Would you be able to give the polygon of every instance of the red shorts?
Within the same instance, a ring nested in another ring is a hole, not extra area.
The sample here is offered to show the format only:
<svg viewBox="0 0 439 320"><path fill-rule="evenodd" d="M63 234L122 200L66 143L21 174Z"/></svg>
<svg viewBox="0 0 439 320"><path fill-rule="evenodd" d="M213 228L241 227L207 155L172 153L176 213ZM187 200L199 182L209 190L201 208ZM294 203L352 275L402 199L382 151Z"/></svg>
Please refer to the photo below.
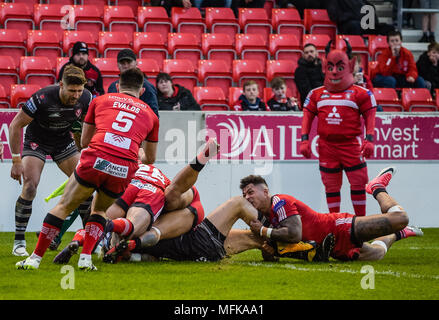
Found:
<svg viewBox="0 0 439 320"><path fill-rule="evenodd" d="M203 221L205 213L204 214L204 209L201 203L200 198L199 192L195 186L193 186L192 189L194 193L193 199L188 208L195 215L194 220L193 228L200 224Z"/></svg>
<svg viewBox="0 0 439 320"><path fill-rule="evenodd" d="M354 168L358 166L362 166L364 162L364 159L361 154L361 142L356 139L350 141L344 142L329 142L323 139L318 139L319 164L321 168L333 169Z"/></svg>
<svg viewBox="0 0 439 320"><path fill-rule="evenodd" d="M363 243L356 243L356 240L351 234L353 231L354 222L356 217L352 214L346 213L335 213L334 216L334 226L335 246L331 255L333 258L344 261L356 260L358 257Z"/></svg>
<svg viewBox="0 0 439 320"><path fill-rule="evenodd" d="M79 162L74 172L76 178L79 183L84 186L101 190L111 197L118 198L124 191L134 175L138 168L137 162L132 161L116 157L102 151L89 148L82 150Z"/></svg>

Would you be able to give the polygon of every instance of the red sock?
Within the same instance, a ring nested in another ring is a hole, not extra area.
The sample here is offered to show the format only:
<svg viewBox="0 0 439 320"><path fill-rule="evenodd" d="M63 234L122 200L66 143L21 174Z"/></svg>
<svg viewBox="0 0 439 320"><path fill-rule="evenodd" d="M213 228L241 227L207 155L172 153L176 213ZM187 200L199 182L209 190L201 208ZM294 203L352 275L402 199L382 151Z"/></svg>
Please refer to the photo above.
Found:
<svg viewBox="0 0 439 320"><path fill-rule="evenodd" d="M340 207L341 197L340 192L336 192L328 193L327 191L326 196L326 198L328 206L329 212L340 212Z"/></svg>
<svg viewBox="0 0 439 320"><path fill-rule="evenodd" d="M92 214L89 218L86 224L85 229L85 234L82 252L80 253L91 255L92 252L96 244L101 238L106 223L106 219L96 214Z"/></svg>
<svg viewBox="0 0 439 320"><path fill-rule="evenodd" d="M76 241L79 242L79 246L82 246L84 242L85 234L85 229L79 229L75 234L72 240L72 241Z"/></svg>
<svg viewBox="0 0 439 320"><path fill-rule="evenodd" d="M366 193L364 189L362 190L351 190L351 198L355 213L358 216L365 216L366 212Z"/></svg>
<svg viewBox="0 0 439 320"><path fill-rule="evenodd" d="M129 236L133 231L134 227L131 221L125 218L117 218L119 219L112 220L113 226L113 232L115 232L121 235L122 236Z"/></svg>
<svg viewBox="0 0 439 320"><path fill-rule="evenodd" d="M42 258L47 249L52 241L59 233L61 228L64 221L61 219L49 213L45 217L41 231L39 235L37 245L33 253Z"/></svg>

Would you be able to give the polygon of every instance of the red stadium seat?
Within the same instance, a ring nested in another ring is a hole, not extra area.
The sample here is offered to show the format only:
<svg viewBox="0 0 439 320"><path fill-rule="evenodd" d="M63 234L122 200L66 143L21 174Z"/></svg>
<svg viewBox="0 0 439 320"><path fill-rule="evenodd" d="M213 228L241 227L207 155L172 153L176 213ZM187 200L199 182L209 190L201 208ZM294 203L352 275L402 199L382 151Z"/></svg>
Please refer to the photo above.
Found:
<svg viewBox="0 0 439 320"><path fill-rule="evenodd" d="M421 112L430 111L436 111L439 109L435 103L432 98L429 90L424 88L415 88L417 89L409 88L402 88L402 103L405 110L410 112L415 111Z"/></svg>
<svg viewBox="0 0 439 320"><path fill-rule="evenodd" d="M225 61L227 65L231 68L233 60L237 58L236 53L234 47L234 35L232 39L228 34L224 33L206 33L202 35L201 41L203 56L204 54L205 59L214 59L212 60L220 59Z"/></svg>
<svg viewBox="0 0 439 320"><path fill-rule="evenodd" d="M435 98L436 105L439 109L439 89L435 89L435 94L436 100Z"/></svg>
<svg viewBox="0 0 439 320"><path fill-rule="evenodd" d="M267 79L265 73L265 64L263 64L257 60L234 60L233 63L232 74L234 82L238 84L239 87L242 87L243 83L247 80L252 80L256 81L259 87L261 93L263 88L267 87Z"/></svg>
<svg viewBox="0 0 439 320"><path fill-rule="evenodd" d="M13 29L2 29L0 32L0 55L10 56L13 58L16 65L19 65L21 56L25 56L27 54L27 50L25 45L26 39L27 34L22 34L21 31Z"/></svg>
<svg viewBox="0 0 439 320"><path fill-rule="evenodd" d="M55 66L52 66L52 63L48 57L40 56L27 56L21 57L20 64L20 69L19 73L20 79L23 83L28 84L38 84L44 87L45 86L53 84L56 82L55 71Z"/></svg>
<svg viewBox="0 0 439 320"><path fill-rule="evenodd" d="M83 5L96 5L102 7L106 5L110 5L111 4L111 0L75 0L76 2L77 3Z"/></svg>
<svg viewBox="0 0 439 320"><path fill-rule="evenodd" d="M57 31L50 30L29 30L27 34L27 50L29 55L36 56L44 56L49 58L51 62L53 67L55 67L57 57L62 57L63 53L62 46L62 38Z"/></svg>
<svg viewBox="0 0 439 320"><path fill-rule="evenodd" d="M62 67L68 62L69 62L70 57L60 57L56 59L56 73L55 73L57 80L59 77L59 73Z"/></svg>
<svg viewBox="0 0 439 320"><path fill-rule="evenodd" d="M389 112L393 112L404 111L404 109L398 97L396 90L392 88L373 88L373 93L376 100L377 105L383 106L382 107L383 111Z"/></svg>
<svg viewBox="0 0 439 320"><path fill-rule="evenodd" d="M367 70L369 78L372 80L373 75L374 77L374 72L377 66L378 62L379 61L369 61L368 64L368 68Z"/></svg>
<svg viewBox="0 0 439 320"><path fill-rule="evenodd" d="M108 31L113 31L128 32L132 33L134 32L138 32L137 20L130 6L122 5L115 6L104 6L104 24Z"/></svg>
<svg viewBox="0 0 439 320"><path fill-rule="evenodd" d="M113 0L113 5L117 5L119 6L122 5L130 7L133 13L137 14L138 7L142 6L143 4L144 3L149 2L151 1L137 0L122 0L120 1L116 1L115 4Z"/></svg>
<svg viewBox="0 0 439 320"><path fill-rule="evenodd" d="M382 36L380 35L376 36L372 34L369 38L368 48L370 56L372 60L377 60L378 55L379 55L383 50L388 48L388 45L386 36Z"/></svg>
<svg viewBox="0 0 439 320"><path fill-rule="evenodd" d="M168 73L173 80L173 82L181 85L188 89L192 92L194 87L197 85L197 76L195 67L190 60L184 59L166 59L163 63L163 72Z"/></svg>
<svg viewBox="0 0 439 320"><path fill-rule="evenodd" d="M8 96L10 93L10 88L12 84L18 84L19 82L18 66L15 62L13 58L9 56L0 56L0 84L3 86L6 93Z"/></svg>
<svg viewBox="0 0 439 320"><path fill-rule="evenodd" d="M6 94L6 91L4 87L0 83L0 108L9 108L11 107L10 103L9 94ZM9 90L10 92L10 89Z"/></svg>
<svg viewBox="0 0 439 320"><path fill-rule="evenodd" d="M275 77L282 77L285 81L288 89L296 96L298 92L294 78L294 73L297 67L297 62L292 60L270 60L266 62L267 74L267 79L270 83Z"/></svg>
<svg viewBox="0 0 439 320"><path fill-rule="evenodd" d="M133 49L136 54L139 58L143 58L154 59L162 69L163 64L163 60L168 59L168 51L165 44L165 40L163 39L161 34L157 32L139 32L134 34Z"/></svg>
<svg viewBox="0 0 439 320"><path fill-rule="evenodd" d="M299 41L302 41L303 34L305 34L305 29L298 11L294 8L289 8L283 9L277 8L272 10L272 16L271 20L273 29L273 32L277 32L279 34L284 34L295 35Z"/></svg>
<svg viewBox="0 0 439 320"><path fill-rule="evenodd" d="M25 104L26 102L34 93L42 88L42 86L37 84L14 84L16 85L11 85L11 108L21 108L21 105Z"/></svg>
<svg viewBox="0 0 439 320"><path fill-rule="evenodd" d="M89 59L95 58L99 56L98 41L98 35L88 31L65 31L63 35L63 50L66 55L71 57L72 52L72 48L75 43L79 41L85 42L87 44L89 51Z"/></svg>
<svg viewBox="0 0 439 320"><path fill-rule="evenodd" d="M311 43L315 45L321 59L325 57L325 48L329 41L331 40L329 36L325 34L307 34L303 36L303 46L304 46L309 43ZM333 48L335 44L333 42L331 46Z"/></svg>
<svg viewBox="0 0 439 320"><path fill-rule="evenodd" d="M297 62L301 57L303 53L301 49L300 41L297 39L295 35L289 34L271 34L269 38L269 49L271 57L276 60L285 60L289 59Z"/></svg>
<svg viewBox="0 0 439 320"><path fill-rule="evenodd" d="M94 34L98 34L100 32L105 31L105 26L103 21L103 17L104 11L102 6L94 5L77 5L74 7L75 19L75 30L82 31L88 31Z"/></svg>
<svg viewBox="0 0 439 320"><path fill-rule="evenodd" d="M246 34L250 33L253 34L261 34L268 42L268 37L272 32L272 26L265 9L261 8L240 8L239 10L238 21L240 25L241 29Z"/></svg>
<svg viewBox="0 0 439 320"><path fill-rule="evenodd" d="M335 41L335 39L337 32L337 28L335 23L331 21L329 17L326 9L304 9L304 24L307 31L312 34L327 34L331 39Z"/></svg>
<svg viewBox="0 0 439 320"><path fill-rule="evenodd" d="M183 32L184 33L192 33L196 35L201 39L201 34L206 32L206 26L202 17L199 9L195 7L190 7L192 8L187 9L180 7L171 7L171 20L174 30L179 33Z"/></svg>
<svg viewBox="0 0 439 320"><path fill-rule="evenodd" d="M239 98L243 93L243 91L241 87L230 87L229 90L229 106L233 111L233 108L236 104L238 102Z"/></svg>
<svg viewBox="0 0 439 320"><path fill-rule="evenodd" d="M103 80L103 85L105 92L108 92L108 88L110 84L116 80L118 80L120 72L117 65L117 59L115 58L93 58L92 63L100 70Z"/></svg>
<svg viewBox="0 0 439 320"><path fill-rule="evenodd" d="M34 9L34 17L35 27L41 30L52 30L58 32L61 36L64 31L61 24L66 24L66 27L72 20L63 18L69 14L73 14L74 10L74 6L69 7L62 4L35 4Z"/></svg>
<svg viewBox="0 0 439 320"><path fill-rule="evenodd" d="M237 34L235 37L235 47L237 55L239 59L250 59L257 60L264 64L266 60L270 60L270 53L268 49L267 42L263 36L258 34Z"/></svg>
<svg viewBox="0 0 439 320"><path fill-rule="evenodd" d="M33 4L23 3L2 3L0 8L0 24L6 29L14 29L21 30L22 34L26 34L27 30L31 30L35 29L35 26L33 18Z"/></svg>
<svg viewBox="0 0 439 320"><path fill-rule="evenodd" d="M226 97L228 93L228 88L233 85L232 71L231 66L227 64L224 60L215 60L198 60L198 77L199 83L203 86L207 87L211 86L220 87L223 91Z"/></svg>
<svg viewBox="0 0 439 320"><path fill-rule="evenodd" d="M194 97L200 106L202 111L226 111L230 109L228 105L224 94L221 88L217 87L194 87Z"/></svg>
<svg viewBox="0 0 439 320"><path fill-rule="evenodd" d="M168 33L168 50L169 56L173 59L187 59L191 61L194 66L196 66L199 59L202 59L202 55L200 38L196 35L192 33Z"/></svg>
<svg viewBox="0 0 439 320"><path fill-rule="evenodd" d="M98 40L99 46L99 51L101 55L105 58L109 58L116 57L119 51L126 48L132 49L133 35L123 32L100 32Z"/></svg>
<svg viewBox="0 0 439 320"><path fill-rule="evenodd" d="M137 67L147 76L149 81L155 86L156 80L157 75L160 71L162 69L155 59L137 59Z"/></svg>
<svg viewBox="0 0 439 320"><path fill-rule="evenodd" d="M368 62L370 59L370 57L368 49L362 37L358 35L337 35L336 40L335 48L338 49L345 50L346 46L344 39L348 41L352 48L352 53L360 55L362 59L362 64L363 68L367 73L368 67Z"/></svg>
<svg viewBox="0 0 439 320"><path fill-rule="evenodd" d="M165 7L138 7L137 19L139 29L145 32L159 32L162 36L165 41L167 41L167 34L172 32L172 24L170 19L167 14Z"/></svg>
<svg viewBox="0 0 439 320"><path fill-rule="evenodd" d="M240 26L237 19L234 14L231 8L223 7L225 8L218 8L205 8L205 21L207 29L209 29L211 33L221 33L228 34L231 39L234 39L235 35L236 34L240 33Z"/></svg>

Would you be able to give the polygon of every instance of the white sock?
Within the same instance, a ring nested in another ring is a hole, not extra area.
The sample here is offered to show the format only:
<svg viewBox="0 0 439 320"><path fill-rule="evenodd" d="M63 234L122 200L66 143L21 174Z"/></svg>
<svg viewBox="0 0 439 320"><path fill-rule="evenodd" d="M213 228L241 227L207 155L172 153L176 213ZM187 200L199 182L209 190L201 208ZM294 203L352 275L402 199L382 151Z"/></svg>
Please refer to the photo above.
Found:
<svg viewBox="0 0 439 320"><path fill-rule="evenodd" d="M376 240L372 242L371 245L377 245L383 247L385 251L386 254L387 252L387 246L383 241L379 240Z"/></svg>

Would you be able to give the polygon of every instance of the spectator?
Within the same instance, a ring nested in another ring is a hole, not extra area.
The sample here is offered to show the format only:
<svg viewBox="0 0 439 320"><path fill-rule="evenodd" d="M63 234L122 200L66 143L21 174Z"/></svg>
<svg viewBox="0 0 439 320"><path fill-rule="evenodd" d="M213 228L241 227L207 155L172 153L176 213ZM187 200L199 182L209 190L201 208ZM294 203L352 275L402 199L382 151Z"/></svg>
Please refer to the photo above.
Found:
<svg viewBox="0 0 439 320"><path fill-rule="evenodd" d="M402 34L398 31L394 31L387 34L387 40L390 46L378 56L378 62L377 66L374 70L374 74L372 77L373 86L383 88L404 88L409 87L422 88L426 88L424 79L418 76L418 71L412 53L407 49L402 46Z"/></svg>
<svg viewBox="0 0 439 320"><path fill-rule="evenodd" d="M355 59L354 73L353 71L355 84L371 90L373 89L373 86L371 81L369 77L364 73L362 65L362 56L358 54L353 54L353 58Z"/></svg>
<svg viewBox="0 0 439 320"><path fill-rule="evenodd" d="M419 75L424 78L427 88L433 93L435 89L439 89L439 43L433 43L428 46L428 50L422 54L419 58L417 62L417 66Z"/></svg>
<svg viewBox="0 0 439 320"><path fill-rule="evenodd" d="M103 81L101 73L99 69L88 60L89 54L88 47L86 43L78 41L74 45L72 51L72 55L69 60L60 70L58 78L58 82L61 80L66 66L72 64L82 69L83 69L87 82L84 87L89 90L92 94L93 98L97 96L102 95L105 93L103 86Z"/></svg>
<svg viewBox="0 0 439 320"><path fill-rule="evenodd" d="M265 0L232 0L231 4L230 8L231 7L234 12L235 15L238 19L239 15L239 8L263 8L265 3Z"/></svg>
<svg viewBox="0 0 439 320"><path fill-rule="evenodd" d="M298 11L302 20L304 17L304 10L307 9L321 9L325 8L325 7L322 0L280 0L277 5L281 8L286 8L295 7Z"/></svg>
<svg viewBox="0 0 439 320"><path fill-rule="evenodd" d="M297 103L297 99L293 97L287 97L287 87L284 79L279 77L275 77L271 82L271 86L273 94L272 98L266 102L271 111L298 111L299 109Z"/></svg>
<svg viewBox="0 0 439 320"><path fill-rule="evenodd" d="M157 94L155 87L147 80L147 77L144 73L144 81L143 88L145 89L138 98L148 104L157 116L159 117L158 111L158 107ZM118 53L117 58L117 62L120 73L121 73L129 69L133 69L137 67L137 58L134 52L130 49L123 49ZM117 86L120 80L117 80L110 84L108 89L108 93L114 93L119 91Z"/></svg>
<svg viewBox="0 0 439 320"><path fill-rule="evenodd" d="M233 106L235 111L270 111L266 104L259 98L259 91L258 84L253 80L249 80L244 82L243 87L243 94L239 98L237 105Z"/></svg>
<svg viewBox="0 0 439 320"><path fill-rule="evenodd" d="M198 8L198 9L210 7L226 7L230 8L231 6L232 0L194 0L194 6Z"/></svg>
<svg viewBox="0 0 439 320"><path fill-rule="evenodd" d="M419 42L428 42L433 43L435 42L435 38L434 31L436 30L437 22L437 14L431 13L424 13L422 16L422 23L423 35ZM420 4L420 8L425 9L435 9L432 5L433 0L419 0Z"/></svg>
<svg viewBox="0 0 439 320"><path fill-rule="evenodd" d="M303 105L305 99L310 91L315 88L323 85L324 78L324 74L322 70L322 62L318 55L315 45L311 44L305 44L303 51L303 55L298 61L298 66L295 72L295 82L300 94L301 101L301 105Z"/></svg>
<svg viewBox="0 0 439 320"><path fill-rule="evenodd" d="M361 9L365 4L365 2L361 0L336 0L332 1L328 1L326 8L330 19L337 24L337 29L339 34L356 35L363 35L363 30L361 26L361 22L362 16Z"/></svg>
<svg viewBox="0 0 439 320"><path fill-rule="evenodd" d="M200 111L201 109L199 105L195 99L190 91L186 88L178 84L173 84L172 80L170 75L166 73L158 73L156 80L156 84L157 88L159 109L162 110L193 110Z"/></svg>

